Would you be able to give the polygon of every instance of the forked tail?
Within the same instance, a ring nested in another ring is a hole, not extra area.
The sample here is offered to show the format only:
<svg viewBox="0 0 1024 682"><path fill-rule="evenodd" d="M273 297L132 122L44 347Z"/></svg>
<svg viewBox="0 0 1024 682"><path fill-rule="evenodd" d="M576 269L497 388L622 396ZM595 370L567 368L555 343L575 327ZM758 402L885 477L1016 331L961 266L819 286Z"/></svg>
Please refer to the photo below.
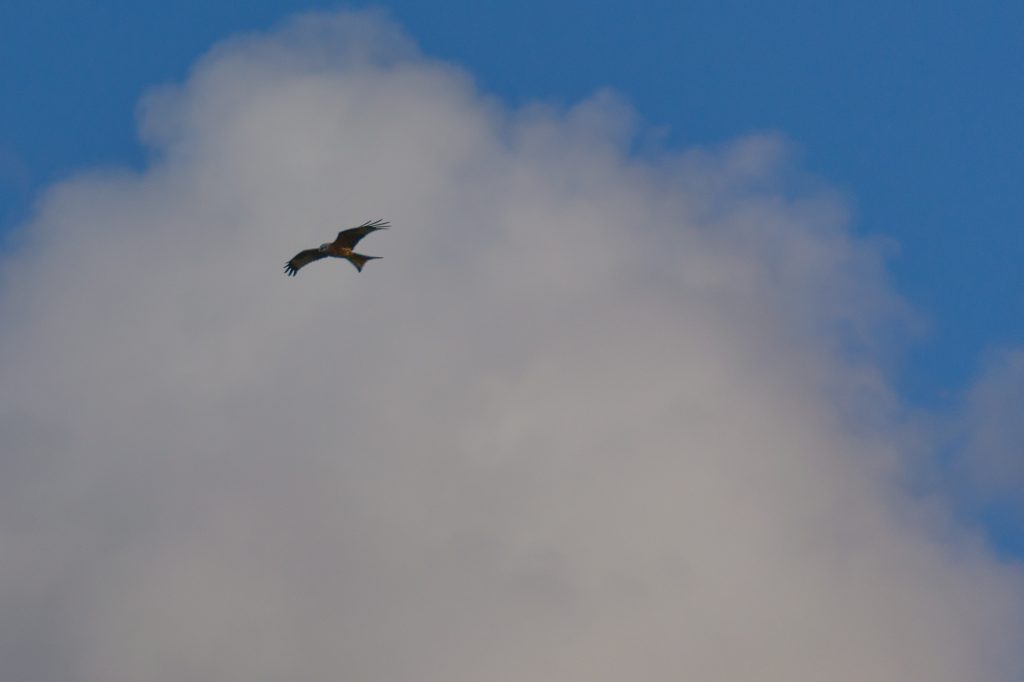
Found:
<svg viewBox="0 0 1024 682"><path fill-rule="evenodd" d="M368 256L352 252L346 258L356 267L357 271L361 271L363 267L368 261L381 258L380 257Z"/></svg>

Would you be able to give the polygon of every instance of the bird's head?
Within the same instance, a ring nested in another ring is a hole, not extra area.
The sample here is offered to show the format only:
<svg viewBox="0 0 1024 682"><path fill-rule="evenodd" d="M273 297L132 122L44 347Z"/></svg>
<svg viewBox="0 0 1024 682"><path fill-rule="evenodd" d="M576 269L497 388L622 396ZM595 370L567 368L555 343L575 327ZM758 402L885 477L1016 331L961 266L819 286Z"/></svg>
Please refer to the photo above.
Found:
<svg viewBox="0 0 1024 682"><path fill-rule="evenodd" d="M318 250L322 253L326 253L328 249L329 245L329 243L324 243L319 246Z"/></svg>

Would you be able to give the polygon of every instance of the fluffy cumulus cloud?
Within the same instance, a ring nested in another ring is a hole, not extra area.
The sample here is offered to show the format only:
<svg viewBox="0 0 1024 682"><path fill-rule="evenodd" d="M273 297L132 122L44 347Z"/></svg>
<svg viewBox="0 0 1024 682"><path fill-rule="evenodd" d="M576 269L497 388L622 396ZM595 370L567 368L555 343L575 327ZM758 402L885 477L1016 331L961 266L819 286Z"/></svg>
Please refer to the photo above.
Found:
<svg viewBox="0 0 1024 682"><path fill-rule="evenodd" d="M227 40L198 61L185 83L152 91L141 104L141 135L153 154L145 171L89 171L50 189L5 256L0 273L0 671L4 679L96 682L297 679L535 682L650 680L1020 680L1021 571L999 562L935 503L907 493L905 463L916 441L898 422L899 406L884 382L884 349L872 344L903 312L886 284L879 246L850 237L841 200L791 167L784 142L767 135L685 153L633 152L642 129L621 100L604 92L566 110L537 104L514 110L480 92L464 71L422 55L399 28L374 14L305 15L272 33ZM287 280L280 267L295 251L329 240L334 230L378 216L395 224L359 245L376 260L360 274L342 261L320 261Z"/></svg>

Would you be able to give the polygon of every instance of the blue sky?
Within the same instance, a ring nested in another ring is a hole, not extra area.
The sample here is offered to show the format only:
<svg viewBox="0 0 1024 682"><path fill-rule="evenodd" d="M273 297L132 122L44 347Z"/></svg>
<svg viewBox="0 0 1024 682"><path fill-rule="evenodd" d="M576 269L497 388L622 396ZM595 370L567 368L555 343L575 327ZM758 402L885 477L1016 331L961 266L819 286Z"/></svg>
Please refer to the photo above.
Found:
<svg viewBox="0 0 1024 682"><path fill-rule="evenodd" d="M277 2L17 2L0 6L0 232L19 235L0 247L0 626L0 672L12 679L140 680L155 669L173 680L297 679L750 679L1020 680L1019 624L1024 623L1024 336L1021 273L1022 8L868 3L834 8L819 3L395 2L377 12L294 13L338 4ZM361 272L326 260L289 279L278 269L296 250L320 243L337 222L380 217L394 224L358 247L380 259ZM621 144L629 115L609 87L640 117L633 146ZM141 124L154 155L135 139Z"/></svg>

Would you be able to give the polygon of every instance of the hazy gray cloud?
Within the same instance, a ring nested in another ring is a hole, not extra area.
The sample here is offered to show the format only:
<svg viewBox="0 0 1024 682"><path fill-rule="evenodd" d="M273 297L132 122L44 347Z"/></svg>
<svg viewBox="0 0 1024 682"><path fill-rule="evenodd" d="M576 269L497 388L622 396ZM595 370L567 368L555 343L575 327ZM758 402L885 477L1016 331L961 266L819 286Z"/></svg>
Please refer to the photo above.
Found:
<svg viewBox="0 0 1024 682"><path fill-rule="evenodd" d="M1021 512L1020 503L1024 494L1024 349L1004 349L990 355L981 374L968 394L964 425L964 445L960 451L963 468L974 485L974 492L983 498L1005 504L1015 504Z"/></svg>
<svg viewBox="0 0 1024 682"><path fill-rule="evenodd" d="M628 152L637 124L626 103L605 92L566 111L538 105L515 111L478 91L467 73L422 56L400 30L376 14L308 15L271 34L230 39L200 60L185 83L156 90L143 101L141 129L154 161L143 173L86 173L51 189L0 270L0 431L0 668L5 679L89 681L307 679L457 681L667 680L1014 680L1021 674L1022 572L1001 564L934 504L913 499L902 489L906 439L871 340L903 311L886 283L880 247L850 236L841 200L788 165L786 143L772 136L745 138L723 148L637 157ZM358 275L347 263L319 262L291 281L279 270L285 259L348 225L380 216L395 226L364 241L364 252L385 257Z"/></svg>

